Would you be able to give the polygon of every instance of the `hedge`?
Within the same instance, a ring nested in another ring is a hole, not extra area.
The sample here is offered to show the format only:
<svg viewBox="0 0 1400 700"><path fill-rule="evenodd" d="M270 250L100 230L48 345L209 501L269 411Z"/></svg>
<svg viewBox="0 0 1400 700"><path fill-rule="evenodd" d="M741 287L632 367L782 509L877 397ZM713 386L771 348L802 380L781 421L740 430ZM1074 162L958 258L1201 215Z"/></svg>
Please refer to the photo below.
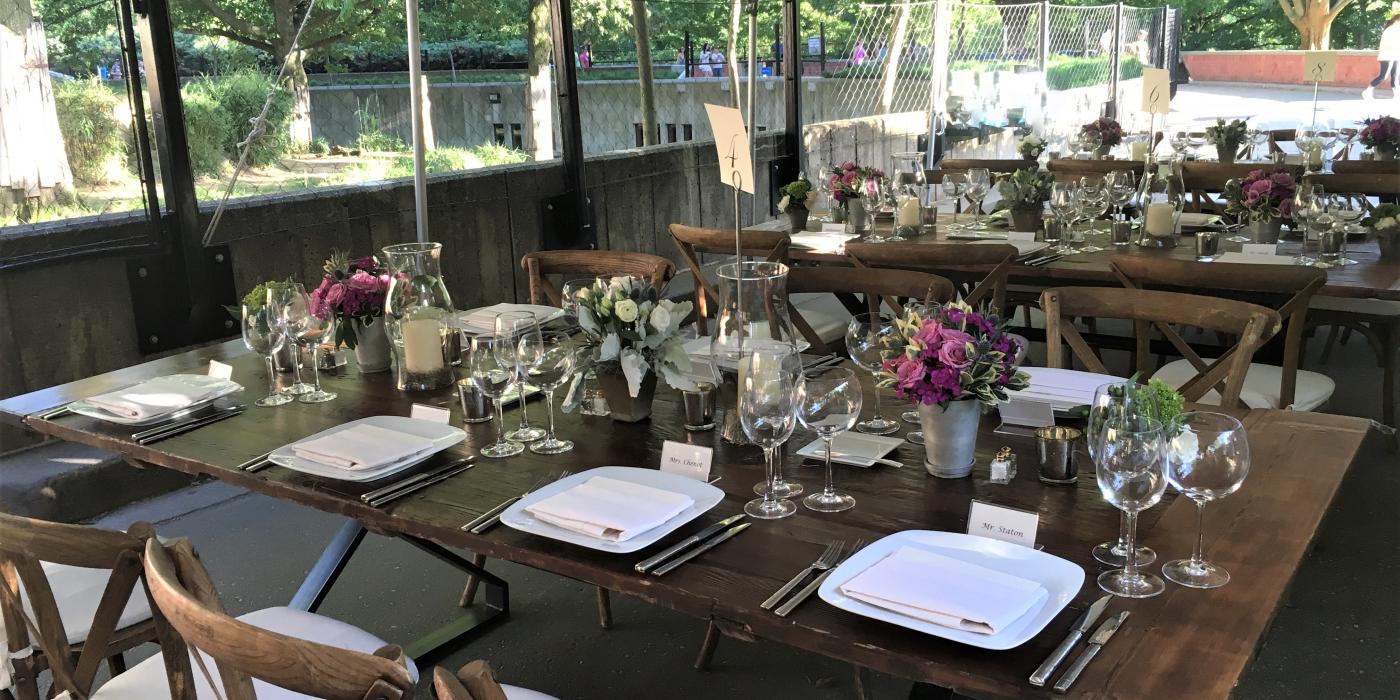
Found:
<svg viewBox="0 0 1400 700"><path fill-rule="evenodd" d="M126 128L114 117L114 110L122 103L117 95L97 79L54 82L53 90L57 115L70 168L78 181L90 184L103 184L114 167L119 169L125 166Z"/></svg>

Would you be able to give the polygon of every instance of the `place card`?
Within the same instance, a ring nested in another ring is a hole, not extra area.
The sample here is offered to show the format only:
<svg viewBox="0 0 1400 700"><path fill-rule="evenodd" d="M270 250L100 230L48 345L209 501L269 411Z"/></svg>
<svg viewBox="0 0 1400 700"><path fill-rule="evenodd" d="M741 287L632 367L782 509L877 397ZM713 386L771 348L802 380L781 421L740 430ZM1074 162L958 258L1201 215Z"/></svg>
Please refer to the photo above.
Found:
<svg viewBox="0 0 1400 700"><path fill-rule="evenodd" d="M1013 398L1009 401L998 403L998 410L1004 427L1009 426L1018 426L1030 428L1036 428L1055 425L1055 419L1052 405L1044 402L1017 398ZM1021 435L1023 431L1012 431Z"/></svg>
<svg viewBox="0 0 1400 700"><path fill-rule="evenodd" d="M737 109L711 104L705 104L706 110L718 155L721 182L751 194L755 193L753 167L748 136L741 113Z"/></svg>
<svg viewBox="0 0 1400 700"><path fill-rule="evenodd" d="M225 380L231 380L233 370L232 366L215 360L211 360L208 369L208 376L218 379Z"/></svg>
<svg viewBox="0 0 1400 700"><path fill-rule="evenodd" d="M845 223L838 223L822 222L820 233L829 233L842 234L846 233Z"/></svg>
<svg viewBox="0 0 1400 700"><path fill-rule="evenodd" d="M981 501L972 500L967 529L967 534L995 539L1034 548L1039 517L1038 513L989 504Z"/></svg>
<svg viewBox="0 0 1400 700"><path fill-rule="evenodd" d="M1272 256L1277 254L1277 244L1267 243L1244 243L1241 247L1241 253L1247 255L1267 255Z"/></svg>
<svg viewBox="0 0 1400 700"><path fill-rule="evenodd" d="M1168 114L1170 110L1170 71L1166 69L1145 68L1142 72L1142 80L1141 84L1142 94L1141 111L1153 114Z"/></svg>
<svg viewBox="0 0 1400 700"><path fill-rule="evenodd" d="M1014 242L1034 243L1036 240L1037 233L1033 231L1029 232L1015 231L1008 231L1006 234L1006 239L1009 243Z"/></svg>
<svg viewBox="0 0 1400 700"><path fill-rule="evenodd" d="M417 403L413 403L410 412L410 418L441 424L450 424L451 412L449 408Z"/></svg>
<svg viewBox="0 0 1400 700"><path fill-rule="evenodd" d="M1335 78L1337 58L1337 51L1306 51L1304 57L1304 67L1303 76L1305 81L1314 82L1332 82Z"/></svg>
<svg viewBox="0 0 1400 700"><path fill-rule="evenodd" d="M682 443L668 440L664 442L660 465L660 471L695 479L702 482L708 482L713 456L713 448Z"/></svg>

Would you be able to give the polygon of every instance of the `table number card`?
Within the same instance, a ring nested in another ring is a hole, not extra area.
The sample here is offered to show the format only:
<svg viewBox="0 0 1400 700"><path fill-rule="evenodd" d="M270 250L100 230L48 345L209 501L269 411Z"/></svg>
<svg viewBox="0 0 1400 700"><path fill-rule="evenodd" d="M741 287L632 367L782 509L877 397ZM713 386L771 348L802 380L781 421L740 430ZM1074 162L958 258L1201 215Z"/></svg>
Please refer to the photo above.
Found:
<svg viewBox="0 0 1400 700"><path fill-rule="evenodd" d="M1307 51L1304 57L1304 80L1311 82L1331 82L1335 79L1337 56L1337 51Z"/></svg>
<svg viewBox="0 0 1400 700"><path fill-rule="evenodd" d="M1039 516L1037 513L999 506L979 501L972 500L967 529L967 534L995 539L1034 548Z"/></svg>
<svg viewBox="0 0 1400 700"><path fill-rule="evenodd" d="M448 408L418 403L414 403L411 408L410 414L410 418L442 424L450 424L451 412Z"/></svg>
<svg viewBox="0 0 1400 700"><path fill-rule="evenodd" d="M721 182L741 190L750 194L754 194L754 178L748 134L739 110L733 108L710 104L705 105L718 155Z"/></svg>
<svg viewBox="0 0 1400 700"><path fill-rule="evenodd" d="M1152 114L1168 114L1170 110L1170 72L1165 69L1142 69L1142 96L1141 111Z"/></svg>
<svg viewBox="0 0 1400 700"><path fill-rule="evenodd" d="M713 448L670 441L665 441L660 462L660 471L695 479L702 482L708 482L713 456Z"/></svg>
<svg viewBox="0 0 1400 700"><path fill-rule="evenodd" d="M208 370L208 376L218 379L227 380L231 380L233 369L231 365L212 360L211 359Z"/></svg>

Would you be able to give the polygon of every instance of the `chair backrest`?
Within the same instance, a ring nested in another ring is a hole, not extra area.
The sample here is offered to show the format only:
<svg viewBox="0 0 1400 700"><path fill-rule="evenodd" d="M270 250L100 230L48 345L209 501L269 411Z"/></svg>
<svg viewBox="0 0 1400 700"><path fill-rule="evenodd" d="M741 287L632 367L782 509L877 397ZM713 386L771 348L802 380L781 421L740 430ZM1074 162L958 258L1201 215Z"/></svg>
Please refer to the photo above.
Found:
<svg viewBox="0 0 1400 700"><path fill-rule="evenodd" d="M1185 161L1181 163L1184 189L1191 193L1195 211L1220 212L1224 210L1224 203L1215 199L1214 195L1223 192L1226 182L1231 179L1243 179L1253 171L1262 170L1269 172L1282 168L1289 171L1296 179L1302 175L1302 167L1294 165L1275 165L1271 163L1225 163L1201 161Z"/></svg>
<svg viewBox="0 0 1400 700"><path fill-rule="evenodd" d="M1271 153L1282 153L1286 152L1278 145L1281 142L1291 142L1296 140L1296 129L1277 129L1268 131L1268 144Z"/></svg>
<svg viewBox="0 0 1400 700"><path fill-rule="evenodd" d="M962 300L971 305L987 304L995 313L1001 313L1005 306L1007 274L1017 255L1017 249L1012 245L948 243L926 244L861 243L853 241L846 244L846 253L856 267L904 269L931 272L962 282Z"/></svg>
<svg viewBox="0 0 1400 700"><path fill-rule="evenodd" d="M645 253L591 250L554 250L529 253L522 257L521 265L529 274L530 304L548 303L557 306L565 306L561 293L547 277L550 275L635 276L646 278L658 292L662 292L675 273L675 266L669 259Z"/></svg>
<svg viewBox="0 0 1400 700"><path fill-rule="evenodd" d="M1212 363L1206 364L1183 342L1179 346L1197 368L1199 374L1178 388L1188 402L1198 401L1213 388L1220 392L1222 407L1237 407L1252 357L1260 345L1277 332L1280 322L1278 313L1265 307L1245 302L1171 292L1093 287L1064 287L1046 289L1041 296L1047 346L1047 367L1064 368L1067 360L1061 341L1069 345L1074 355L1092 372L1109 373L1102 361L1073 325L1073 318L1120 319L1135 321L1137 372L1142 378L1150 375L1150 324L1169 329L1173 326L1192 326L1239 336L1238 344Z"/></svg>
<svg viewBox="0 0 1400 700"><path fill-rule="evenodd" d="M1202 263L1194 261L1127 255L1118 255L1110 257L1110 268L1125 287L1140 289L1149 287L1172 290L1213 291L1232 292L1255 297L1266 296L1274 300L1272 306L1287 324L1280 388L1280 407L1287 407L1293 403L1308 308L1313 296L1326 284L1327 272L1316 268L1289 266L1265 266L1231 263ZM1180 352L1184 343L1180 337L1163 332ZM1192 362L1199 370L1202 365ZM1191 355L1181 353L1190 360Z"/></svg>
<svg viewBox="0 0 1400 700"><path fill-rule="evenodd" d="M1316 174L1307 176L1306 181L1312 184L1321 185L1328 193L1359 193L1389 201L1400 195L1400 174L1393 172L1387 173Z"/></svg>
<svg viewBox="0 0 1400 700"><path fill-rule="evenodd" d="M146 542L145 571L152 599L160 614L158 620L165 663L171 680L171 700L197 700L188 647L201 650L215 661L218 669L208 668L211 678L221 678L225 700L255 700L250 676L292 691L328 700L399 700L413 697L414 685L401 649L391 645L367 654L289 637L239 621L225 612L211 579L188 540L178 539L167 545L153 539Z"/></svg>
<svg viewBox="0 0 1400 700"><path fill-rule="evenodd" d="M953 284L945 278L929 273L910 270L883 270L874 275L868 270L851 267L824 266L820 267L793 267L789 273L787 286L789 295L802 293L863 294L868 310L872 313L879 312L882 300L896 315L903 312L903 300L911 299L927 303L931 302L944 303L951 299L955 292ZM831 350L802 315L797 307L789 300L789 314L796 329L818 351L828 354Z"/></svg>
<svg viewBox="0 0 1400 700"><path fill-rule="evenodd" d="M1121 170L1131 170L1137 180L1141 180L1145 167L1145 163L1141 161L1127 160L1094 160L1063 158L1049 160L1048 169L1054 176L1056 182L1068 182L1075 181L1084 176L1104 176L1111 172Z"/></svg>
<svg viewBox="0 0 1400 700"><path fill-rule="evenodd" d="M707 320L711 314L712 305L720 303L718 293L705 277L702 265L697 254L704 253L733 255L735 251L735 235L733 230L695 227L672 223L668 229L693 277L695 287L697 332L701 335L707 335ZM790 241L788 234L783 232L746 229L740 233L740 253L746 257L761 257L770 262L786 262Z"/></svg>
<svg viewBox="0 0 1400 700"><path fill-rule="evenodd" d="M925 174L927 182L936 183L941 182L943 174L949 172L964 172L977 168L984 168L994 175L999 174L1008 174L1026 168L1039 168L1037 161L1024 159L944 159L939 164L938 169L926 170Z"/></svg>
<svg viewBox="0 0 1400 700"><path fill-rule="evenodd" d="M1393 179L1400 178L1400 164L1395 161L1367 160L1334 160L1332 170L1336 175L1385 175Z"/></svg>
<svg viewBox="0 0 1400 700"><path fill-rule="evenodd" d="M35 644L46 665L53 671L55 688L85 696L90 690L99 665L110 642L114 639L118 622L140 579L143 539L150 536L149 525L134 525L131 534L88 526L54 523L0 512L0 617L8 650L0 649L0 655L18 653ZM80 653L74 658L55 598L43 568L43 562L111 571ZM24 608L25 597L34 616L30 619ZM31 638L30 622L37 632L37 638Z"/></svg>

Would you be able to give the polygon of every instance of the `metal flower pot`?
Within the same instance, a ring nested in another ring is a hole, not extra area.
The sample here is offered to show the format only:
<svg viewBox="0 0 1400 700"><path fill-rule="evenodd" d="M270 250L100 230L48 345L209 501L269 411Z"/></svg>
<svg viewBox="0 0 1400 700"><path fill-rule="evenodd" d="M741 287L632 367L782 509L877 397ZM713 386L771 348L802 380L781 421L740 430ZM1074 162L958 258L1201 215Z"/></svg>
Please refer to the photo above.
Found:
<svg viewBox="0 0 1400 700"><path fill-rule="evenodd" d="M1282 222L1281 218L1272 217L1265 219L1250 219L1246 224L1244 229L1247 235L1256 243L1264 243L1269 244L1278 243Z"/></svg>
<svg viewBox="0 0 1400 700"><path fill-rule="evenodd" d="M1376 241L1380 251L1380 259L1389 262L1400 262L1400 236L1392 234L1377 234Z"/></svg>
<svg viewBox="0 0 1400 700"><path fill-rule="evenodd" d="M648 419L651 415L656 385L656 372L648 372L641 382L637 396L631 397L626 376L620 372L610 372L598 371L597 380L610 409L610 415L614 420L622 422L637 422Z"/></svg>
<svg viewBox="0 0 1400 700"><path fill-rule="evenodd" d="M786 213L789 220L789 228L791 233L798 233L806 230L810 213L809 210L803 207L791 207Z"/></svg>
<svg viewBox="0 0 1400 700"><path fill-rule="evenodd" d="M982 405L976 400L958 400L943 406L919 404L918 409L925 448L925 469L930 475L941 478L962 478L970 475L975 459L975 451Z"/></svg>

